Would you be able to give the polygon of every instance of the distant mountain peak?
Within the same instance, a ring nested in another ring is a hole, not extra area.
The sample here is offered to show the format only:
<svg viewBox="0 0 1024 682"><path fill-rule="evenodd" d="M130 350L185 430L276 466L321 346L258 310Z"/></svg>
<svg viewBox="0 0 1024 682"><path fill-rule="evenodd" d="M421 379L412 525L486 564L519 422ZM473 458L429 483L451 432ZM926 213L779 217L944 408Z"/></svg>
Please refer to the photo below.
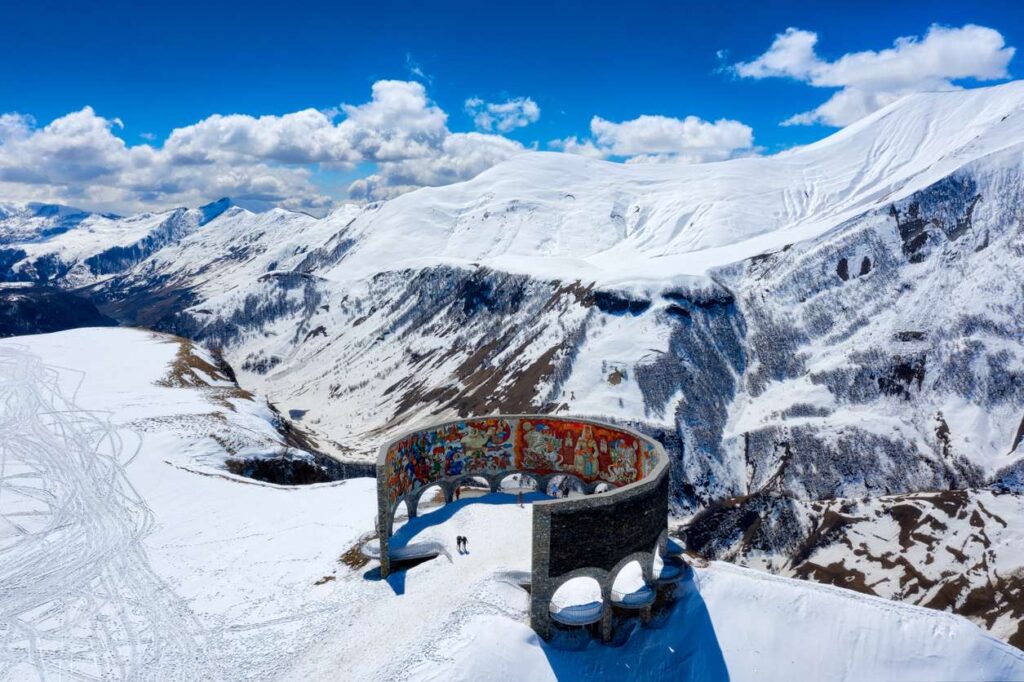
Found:
<svg viewBox="0 0 1024 682"><path fill-rule="evenodd" d="M55 218L60 217L83 215L88 215L88 212L76 207L59 204L50 204L46 203L30 202L24 206L34 217L51 217Z"/></svg>
<svg viewBox="0 0 1024 682"><path fill-rule="evenodd" d="M222 198L204 205L199 208L203 216L199 224L204 225L216 218L235 205L229 197L222 197Z"/></svg>

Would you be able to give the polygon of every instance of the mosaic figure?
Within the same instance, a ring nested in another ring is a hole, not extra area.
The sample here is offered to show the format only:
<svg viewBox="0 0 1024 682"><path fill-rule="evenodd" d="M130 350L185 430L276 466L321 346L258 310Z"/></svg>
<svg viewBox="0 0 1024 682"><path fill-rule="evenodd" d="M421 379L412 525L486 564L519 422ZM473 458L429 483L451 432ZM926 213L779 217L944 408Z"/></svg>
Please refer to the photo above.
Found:
<svg viewBox="0 0 1024 682"><path fill-rule="evenodd" d="M523 421L521 425L524 444L521 454L523 468L545 471L557 471L562 469L562 460L560 452L563 442L546 423L540 422Z"/></svg>
<svg viewBox="0 0 1024 682"><path fill-rule="evenodd" d="M634 482L637 478L637 443L619 438L612 441L609 451L610 462L605 479L618 484L624 484Z"/></svg>
<svg viewBox="0 0 1024 682"><path fill-rule="evenodd" d="M598 445L594 438L592 426L584 425L580 436L576 443L574 454L573 467L578 474L585 480L590 480L598 477L599 465Z"/></svg>
<svg viewBox="0 0 1024 682"><path fill-rule="evenodd" d="M656 464L657 458L654 447L646 444L644 444L642 467L642 477L647 477L653 470Z"/></svg>

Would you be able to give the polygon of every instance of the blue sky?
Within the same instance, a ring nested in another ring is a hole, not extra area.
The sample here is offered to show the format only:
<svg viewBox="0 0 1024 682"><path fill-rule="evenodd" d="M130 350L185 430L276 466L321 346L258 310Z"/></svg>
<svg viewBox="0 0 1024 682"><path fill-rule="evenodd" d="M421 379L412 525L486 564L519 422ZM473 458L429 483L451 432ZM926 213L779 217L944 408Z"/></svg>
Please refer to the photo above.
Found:
<svg viewBox="0 0 1024 682"><path fill-rule="evenodd" d="M8 113L8 133L0 124L0 198L64 200L106 208L158 207L204 198L199 177L188 179L187 164L278 174L277 182L239 184L254 202L284 203L286 192L324 195L308 204L345 198L352 180L370 174L377 180L352 190L353 196L384 197L416 186L458 180L516 151L499 140L455 139L428 170L377 152L338 150L365 132L351 132L329 152L236 148L226 157L223 129L205 139L217 149L177 151L173 160L140 153L118 160L110 141L97 138L98 158L88 149L71 150L56 170L34 156L49 153L59 136L29 145L27 140L53 121L85 107L127 146L161 149L170 133L218 115L280 116L312 108L347 118L340 104L366 105L377 81L419 82L429 111L448 115L441 127L429 121L401 139L438 148L450 134L476 132L543 149L563 149L609 158L711 160L745 153L768 153L821 138L861 113L914 89L998 83L1016 74L1011 47L1024 44L1024 2L629 2L411 3L384 0L370 3L91 3L40 1L8 4L0 29L0 114ZM835 67L845 54L892 49L897 38L912 37L927 46L932 25L958 30L972 24L1000 37L981 55L971 52L978 36L953 33L932 45L946 65L925 54L903 60L918 70L897 83L881 83L853 61ZM756 62L790 26L793 49L813 49L814 63L798 55L787 62ZM800 125L779 125L851 88L860 105L835 102L836 111L805 116ZM88 120L67 128L79 139L102 134ZM704 140L697 150L667 138L691 135ZM367 126L389 125L390 118L366 110ZM724 119L751 130L699 128ZM473 117L498 104L487 128ZM94 179L108 189L93 192L84 185ZM671 122L698 117L687 129ZM628 129L615 126L652 115ZM522 126L502 115L513 110ZM594 127L595 115L608 125Z"/></svg>

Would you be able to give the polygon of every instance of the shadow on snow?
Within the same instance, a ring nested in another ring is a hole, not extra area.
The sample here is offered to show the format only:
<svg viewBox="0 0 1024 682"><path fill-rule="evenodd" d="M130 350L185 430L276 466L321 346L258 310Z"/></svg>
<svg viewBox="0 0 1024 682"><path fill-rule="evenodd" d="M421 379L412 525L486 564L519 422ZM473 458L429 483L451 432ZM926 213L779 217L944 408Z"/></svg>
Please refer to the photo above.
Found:
<svg viewBox="0 0 1024 682"><path fill-rule="evenodd" d="M687 577L677 585L678 600L649 628L634 627L613 647L592 640L579 650L566 650L536 639L558 680L668 679L697 682L728 682L729 675L714 627L693 570L689 568Z"/></svg>

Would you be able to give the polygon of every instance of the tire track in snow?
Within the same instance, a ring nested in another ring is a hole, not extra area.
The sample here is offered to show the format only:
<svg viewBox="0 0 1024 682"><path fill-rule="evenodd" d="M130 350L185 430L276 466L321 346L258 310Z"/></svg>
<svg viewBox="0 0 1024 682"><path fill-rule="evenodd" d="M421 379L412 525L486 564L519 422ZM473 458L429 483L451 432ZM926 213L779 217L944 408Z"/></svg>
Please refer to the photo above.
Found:
<svg viewBox="0 0 1024 682"><path fill-rule="evenodd" d="M19 346L0 346L0 678L77 679L178 679L219 676L208 664L200 639L202 629L185 603L152 571L142 542L155 523L152 512L125 476L126 452L120 435L105 419L77 407L62 385L60 372Z"/></svg>

